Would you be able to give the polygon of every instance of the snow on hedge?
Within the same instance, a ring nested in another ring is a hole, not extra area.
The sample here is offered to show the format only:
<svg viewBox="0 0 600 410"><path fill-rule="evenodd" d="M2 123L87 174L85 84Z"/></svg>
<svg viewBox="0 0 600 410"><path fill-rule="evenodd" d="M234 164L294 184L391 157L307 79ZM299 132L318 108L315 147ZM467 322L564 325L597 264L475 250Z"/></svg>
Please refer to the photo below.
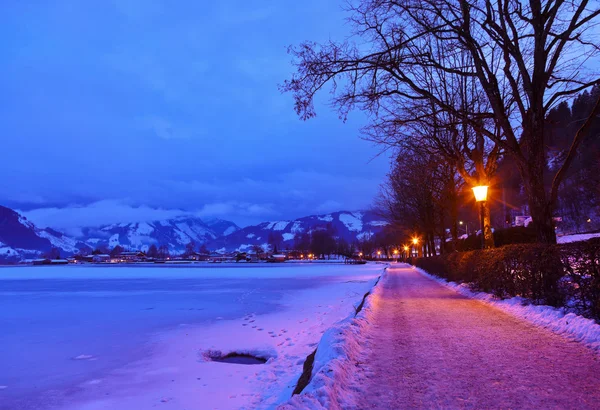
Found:
<svg viewBox="0 0 600 410"><path fill-rule="evenodd" d="M600 237L600 233L594 233L590 234L576 234L561 236L557 237L557 243L561 244L568 243L583 241L585 241L593 238Z"/></svg>

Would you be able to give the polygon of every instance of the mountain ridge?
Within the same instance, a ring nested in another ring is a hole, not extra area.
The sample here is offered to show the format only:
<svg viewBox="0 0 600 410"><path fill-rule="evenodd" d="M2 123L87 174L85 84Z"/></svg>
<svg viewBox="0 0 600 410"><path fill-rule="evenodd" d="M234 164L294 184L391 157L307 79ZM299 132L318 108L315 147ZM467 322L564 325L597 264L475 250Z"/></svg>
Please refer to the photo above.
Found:
<svg viewBox="0 0 600 410"><path fill-rule="evenodd" d="M81 252L90 252L94 249L110 250L118 245L126 249L146 251L150 245L166 245L173 254L181 253L190 242L194 242L196 246L205 245L208 249L223 251L246 251L257 245L265 247L271 243L282 249L294 247L295 241L318 230L327 229L336 237L341 238L350 243L370 237L380 231L387 224L371 210L355 211L342 211L311 215L295 219L263 222L241 228L231 221L216 218L204 219L189 215L182 215L175 218L143 222L117 223L94 227L82 227L80 236L72 237L50 227L38 228L24 216L13 210L0 206L0 261L17 261L21 259L39 257L57 248L63 256Z"/></svg>

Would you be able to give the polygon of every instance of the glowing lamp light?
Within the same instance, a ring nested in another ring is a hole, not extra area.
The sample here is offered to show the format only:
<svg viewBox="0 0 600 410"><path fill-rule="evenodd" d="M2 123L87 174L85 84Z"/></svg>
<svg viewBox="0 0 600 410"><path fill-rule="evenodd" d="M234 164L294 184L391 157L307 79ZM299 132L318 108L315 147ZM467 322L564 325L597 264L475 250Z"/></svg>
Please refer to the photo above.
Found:
<svg viewBox="0 0 600 410"><path fill-rule="evenodd" d="M419 241L419 239L415 237L415 238L412 239L413 244L417 245Z"/></svg>
<svg viewBox="0 0 600 410"><path fill-rule="evenodd" d="M404 248L403 248L406 253L409 249L409 247L408 246L404 246Z"/></svg>
<svg viewBox="0 0 600 410"><path fill-rule="evenodd" d="M380 255L381 255L381 251L378 251L377 254Z"/></svg>
<svg viewBox="0 0 600 410"><path fill-rule="evenodd" d="M487 200L488 186L477 186L472 188L477 203L478 202L483 202Z"/></svg>
<svg viewBox="0 0 600 410"><path fill-rule="evenodd" d="M363 255L363 254L361 251L359 254L359 257L362 257Z"/></svg>
<svg viewBox="0 0 600 410"><path fill-rule="evenodd" d="M394 250L393 252L396 256L398 254L398 250Z"/></svg>

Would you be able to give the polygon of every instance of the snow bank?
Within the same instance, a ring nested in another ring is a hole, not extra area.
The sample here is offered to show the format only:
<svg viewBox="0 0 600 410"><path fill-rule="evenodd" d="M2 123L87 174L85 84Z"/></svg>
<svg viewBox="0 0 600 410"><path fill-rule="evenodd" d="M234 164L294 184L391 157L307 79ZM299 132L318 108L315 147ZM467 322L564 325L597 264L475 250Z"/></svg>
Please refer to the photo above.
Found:
<svg viewBox="0 0 600 410"><path fill-rule="evenodd" d="M562 237L557 237L557 243L561 244L568 243L583 241L585 241L593 238L600 237L600 233L593 233L591 234L577 234L561 236Z"/></svg>
<svg viewBox="0 0 600 410"><path fill-rule="evenodd" d="M470 290L468 284L457 284L432 275L421 269L415 268L421 274L465 296L477 299L487 304L498 308L505 312L527 321L537 326L543 327L568 338L582 343L600 353L600 325L591 320L572 313L568 313L562 308L556 308L545 305L532 305L526 298L518 297L501 300L488 293L482 292L474 292Z"/></svg>
<svg viewBox="0 0 600 410"><path fill-rule="evenodd" d="M349 382L355 371L355 364L361 351L362 339L366 329L370 324L371 315L381 290L380 284L385 274L385 269L378 282L365 297L363 301L356 304L354 308L359 309L360 303L364 302L361 310L356 314L352 315L330 327L323 335L317 347L312 370L310 382L300 394L294 396L286 403L280 405L278 409L283 410L300 409L311 410L355 408L354 393L360 389Z"/></svg>

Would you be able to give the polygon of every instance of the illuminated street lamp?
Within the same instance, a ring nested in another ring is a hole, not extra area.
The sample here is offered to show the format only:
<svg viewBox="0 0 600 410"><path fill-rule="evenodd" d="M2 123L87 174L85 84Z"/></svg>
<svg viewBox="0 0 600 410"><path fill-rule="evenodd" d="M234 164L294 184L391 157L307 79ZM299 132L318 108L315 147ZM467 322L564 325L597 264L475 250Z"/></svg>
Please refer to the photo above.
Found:
<svg viewBox="0 0 600 410"><path fill-rule="evenodd" d="M394 249L393 253L396 260L397 263L398 261L398 250L396 249Z"/></svg>
<svg viewBox="0 0 600 410"><path fill-rule="evenodd" d="M381 251L377 251L378 259L382 258L381 257Z"/></svg>
<svg viewBox="0 0 600 410"><path fill-rule="evenodd" d="M483 185L479 186L472 187L476 202L480 202L480 215L481 223L482 245L482 249L485 249L485 237L484 214L484 205L487 200L488 186Z"/></svg>
<svg viewBox="0 0 600 410"><path fill-rule="evenodd" d="M404 244L403 249L405 253L405 259L406 257L405 261L408 257L409 253L409 248L410 250L409 246L405 245Z"/></svg>
<svg viewBox="0 0 600 410"><path fill-rule="evenodd" d="M416 251L417 250L417 257L418 255L418 251L416 248L416 246L417 246L419 242L419 238L417 237L415 237L412 239L413 247Z"/></svg>
<svg viewBox="0 0 600 410"><path fill-rule="evenodd" d="M467 221L466 226L462 219L460 222L459 220L459 225L463 226L464 224L465 226L465 232L468 237L469 233L469 225Z"/></svg>

